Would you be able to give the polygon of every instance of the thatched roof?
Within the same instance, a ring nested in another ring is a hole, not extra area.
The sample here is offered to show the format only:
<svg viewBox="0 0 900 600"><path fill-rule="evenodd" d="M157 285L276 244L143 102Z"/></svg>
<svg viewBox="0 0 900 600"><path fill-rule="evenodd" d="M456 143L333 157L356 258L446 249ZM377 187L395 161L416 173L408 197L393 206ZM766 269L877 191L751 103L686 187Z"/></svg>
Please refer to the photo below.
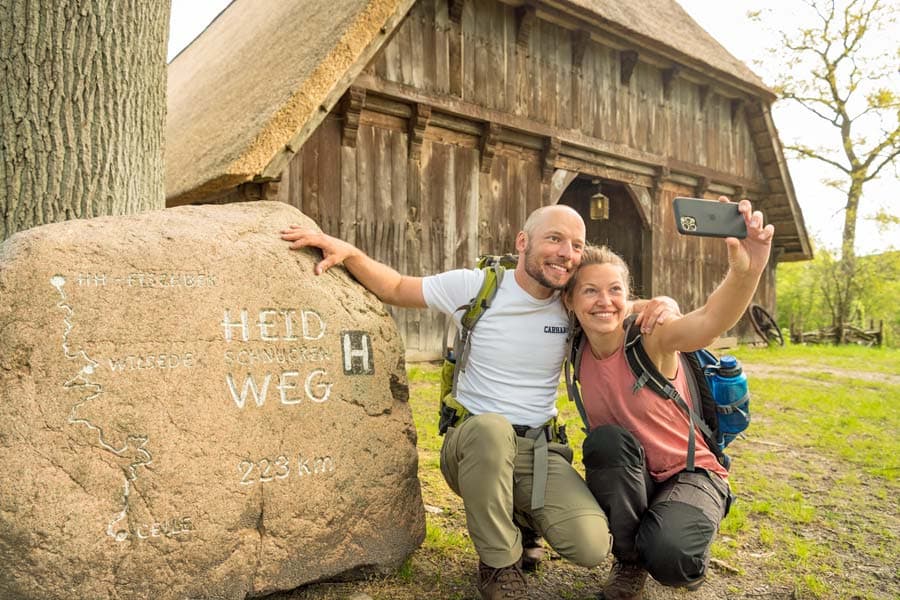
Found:
<svg viewBox="0 0 900 600"><path fill-rule="evenodd" d="M621 32L628 37L641 42L648 47L701 68L708 73L710 67L723 77L739 81L772 101L776 97L756 74L743 63L728 52L722 45L697 23L690 16L675 0L641 0L635 3L619 0L561 0L561 4L567 5L573 10L589 19L597 18L611 30Z"/></svg>
<svg viewBox="0 0 900 600"><path fill-rule="evenodd" d="M299 148L408 12L413 0L234 0L199 37L175 58L168 68L168 112L166 132L166 196L181 203L251 180L283 155Z"/></svg>

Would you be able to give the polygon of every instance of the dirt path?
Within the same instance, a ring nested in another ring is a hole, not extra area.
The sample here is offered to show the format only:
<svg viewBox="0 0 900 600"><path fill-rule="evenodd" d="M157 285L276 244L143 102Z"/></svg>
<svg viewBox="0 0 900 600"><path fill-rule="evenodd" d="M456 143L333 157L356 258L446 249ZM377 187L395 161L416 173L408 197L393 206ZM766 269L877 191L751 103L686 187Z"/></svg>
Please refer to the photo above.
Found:
<svg viewBox="0 0 900 600"><path fill-rule="evenodd" d="M827 366L821 366L798 363L790 365L774 365L742 361L743 369L748 373L754 376L765 376L794 377L814 380L818 382L822 381L820 374L848 380L878 381L894 385L900 385L900 374L880 373L869 371L845 369Z"/></svg>

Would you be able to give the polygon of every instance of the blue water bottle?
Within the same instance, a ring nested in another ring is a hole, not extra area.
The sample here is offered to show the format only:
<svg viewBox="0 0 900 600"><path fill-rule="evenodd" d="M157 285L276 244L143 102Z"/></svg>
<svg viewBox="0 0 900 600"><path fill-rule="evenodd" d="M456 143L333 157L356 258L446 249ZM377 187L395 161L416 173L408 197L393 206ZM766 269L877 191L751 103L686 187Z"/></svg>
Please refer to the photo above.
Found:
<svg viewBox="0 0 900 600"><path fill-rule="evenodd" d="M749 404L750 399L747 379L737 358L730 355L723 355L719 361L718 369L714 370L708 379L713 397L716 400L719 424L719 431L718 442L720 449L724 448L748 427L750 421Z"/></svg>

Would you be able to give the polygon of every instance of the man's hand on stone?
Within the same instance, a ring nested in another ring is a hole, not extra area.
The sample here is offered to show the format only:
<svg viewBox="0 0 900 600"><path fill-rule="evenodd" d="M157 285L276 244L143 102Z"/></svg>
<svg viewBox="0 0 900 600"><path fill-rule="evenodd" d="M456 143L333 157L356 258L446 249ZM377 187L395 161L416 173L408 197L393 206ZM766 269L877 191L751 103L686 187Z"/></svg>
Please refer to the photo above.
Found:
<svg viewBox="0 0 900 600"><path fill-rule="evenodd" d="M320 275L333 266L342 264L345 260L361 252L356 247L344 241L314 230L307 229L296 225L291 225L290 227L281 231L281 238L286 241L292 242L289 249L296 250L306 247L318 248L323 253L323 260L317 263L314 270L316 275Z"/></svg>

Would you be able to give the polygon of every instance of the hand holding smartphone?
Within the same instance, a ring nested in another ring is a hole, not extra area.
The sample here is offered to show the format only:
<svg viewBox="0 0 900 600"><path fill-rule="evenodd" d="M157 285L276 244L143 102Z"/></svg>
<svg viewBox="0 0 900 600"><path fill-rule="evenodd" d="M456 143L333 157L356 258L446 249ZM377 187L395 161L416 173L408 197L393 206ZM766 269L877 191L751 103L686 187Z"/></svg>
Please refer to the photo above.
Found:
<svg viewBox="0 0 900 600"><path fill-rule="evenodd" d="M683 235L688 235L712 237L731 237L742 239L747 238L747 230L744 218L739 212L737 203L713 201L694 198L678 197L673 200L674 215L678 232Z"/></svg>

